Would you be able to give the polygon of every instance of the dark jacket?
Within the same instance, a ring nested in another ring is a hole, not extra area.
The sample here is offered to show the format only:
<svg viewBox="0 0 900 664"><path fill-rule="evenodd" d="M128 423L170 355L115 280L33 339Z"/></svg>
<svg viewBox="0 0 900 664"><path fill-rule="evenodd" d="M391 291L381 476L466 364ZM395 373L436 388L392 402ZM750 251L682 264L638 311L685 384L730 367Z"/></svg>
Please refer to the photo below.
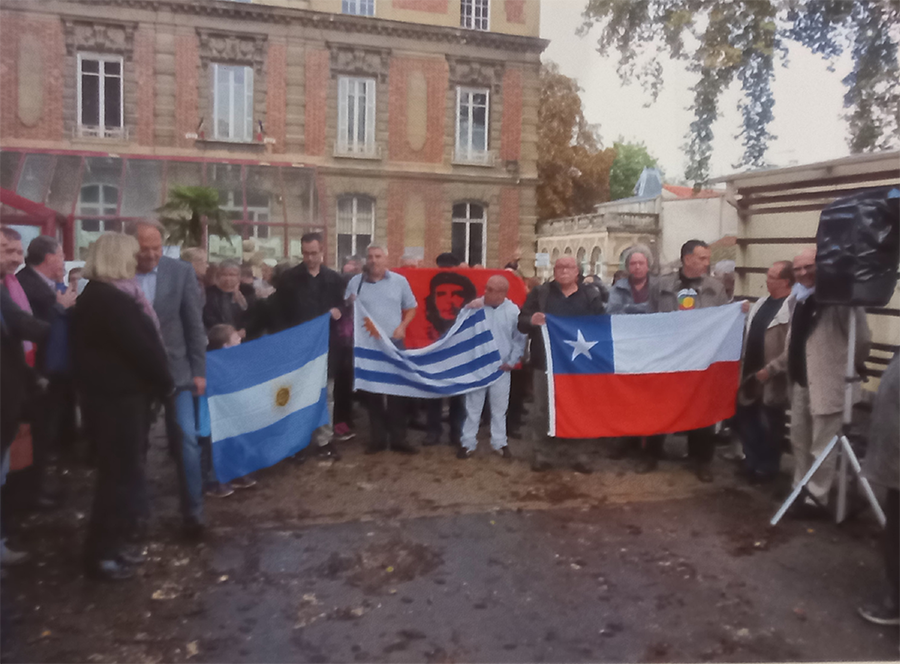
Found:
<svg viewBox="0 0 900 664"><path fill-rule="evenodd" d="M318 277L312 278L304 264L300 264L287 271L279 278L276 291L269 297L279 329L285 329L313 319L343 305L345 285L343 278L334 270L322 265ZM336 328L333 324L332 331Z"/></svg>
<svg viewBox="0 0 900 664"><path fill-rule="evenodd" d="M546 369L544 345L540 326L531 325L532 314L540 312L553 315L574 316L603 315L605 307L599 289L579 284L578 291L565 299L567 306L563 309L556 304L564 301L559 299L564 297L555 281L536 286L530 293L523 306L518 319L518 328L521 333L529 335L532 367L536 369Z"/></svg>
<svg viewBox="0 0 900 664"><path fill-rule="evenodd" d="M90 394L116 396L138 395L143 394L153 397L163 397L174 391L174 383L168 367L167 354L154 324L134 299L110 284L93 280L88 283L75 305L71 323L71 340L75 381L78 388Z"/></svg>
<svg viewBox="0 0 900 664"><path fill-rule="evenodd" d="M660 276L655 282L651 283L648 304L648 313L677 311L679 307L678 302L678 292L685 287L680 270ZM728 297L722 284L719 280L708 275L703 275L700 279L698 301L695 308L704 308L728 304Z"/></svg>
<svg viewBox="0 0 900 664"><path fill-rule="evenodd" d="M58 317L65 315L65 308L57 302L57 291L51 288L31 266L25 266L16 276L29 301L34 317L52 326ZM43 375L46 359L46 344L37 344L35 363L35 368Z"/></svg>
<svg viewBox="0 0 900 664"><path fill-rule="evenodd" d="M628 277L624 277L613 284L607 307L607 313L612 314L632 314L647 313L649 304L649 300L639 304L635 304L632 291L631 284ZM656 277L648 276L648 282L647 287L651 289L656 281Z"/></svg>
<svg viewBox="0 0 900 664"><path fill-rule="evenodd" d="M49 331L49 325L26 312L16 305L5 286L0 286L0 396L0 427L3 451L12 443L21 415L23 406L28 396L34 391L36 375L26 362L22 343L23 339L42 344Z"/></svg>
<svg viewBox="0 0 900 664"><path fill-rule="evenodd" d="M873 406L867 452L863 463L865 476L870 480L891 489L900 489L900 353L895 353L882 375L880 385Z"/></svg>
<svg viewBox="0 0 900 664"><path fill-rule="evenodd" d="M214 326L220 324L232 325L236 329L243 329L249 308L245 310L235 302L233 294L222 291L219 287L214 285L206 289L206 302L203 308L203 323L207 331Z"/></svg>

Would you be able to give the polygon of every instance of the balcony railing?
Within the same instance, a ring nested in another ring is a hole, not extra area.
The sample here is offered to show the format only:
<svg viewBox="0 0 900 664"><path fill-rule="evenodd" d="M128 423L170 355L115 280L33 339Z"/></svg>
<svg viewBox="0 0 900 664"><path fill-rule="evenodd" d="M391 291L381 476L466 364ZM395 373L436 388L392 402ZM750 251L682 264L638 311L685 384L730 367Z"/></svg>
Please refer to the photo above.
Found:
<svg viewBox="0 0 900 664"><path fill-rule="evenodd" d="M489 167L495 166L498 162L497 152L489 150L479 150L464 148L457 146L454 151L453 163L460 165L471 165Z"/></svg>
<svg viewBox="0 0 900 664"><path fill-rule="evenodd" d="M77 138L90 138L120 140L128 140L129 136L129 132L128 127L111 127L83 125L78 125L74 128L73 135Z"/></svg>
<svg viewBox="0 0 900 664"><path fill-rule="evenodd" d="M333 156L344 158L371 159L382 159L382 151L380 146L376 144L347 144L337 140L334 145L334 149Z"/></svg>

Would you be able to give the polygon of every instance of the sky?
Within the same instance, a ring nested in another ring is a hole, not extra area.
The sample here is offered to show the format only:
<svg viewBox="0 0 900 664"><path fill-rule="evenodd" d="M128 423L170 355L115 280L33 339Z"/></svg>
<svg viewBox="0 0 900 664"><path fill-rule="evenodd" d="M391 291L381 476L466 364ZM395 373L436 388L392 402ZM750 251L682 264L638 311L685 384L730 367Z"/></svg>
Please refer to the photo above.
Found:
<svg viewBox="0 0 900 664"><path fill-rule="evenodd" d="M621 137L627 142L643 142L660 163L670 183L684 178L686 135L693 117L689 109L692 99L690 88L696 79L682 64L663 58L664 86L655 103L645 107L650 98L637 83L623 85L616 71L618 53L613 49L605 59L595 51L600 30L596 27L585 37L575 37L586 0L541 0L541 36L550 41L542 60L556 62L564 74L577 80L583 89L582 98L586 119L598 125L605 146L609 147ZM803 164L842 157L849 154L846 123L842 118L844 89L841 80L851 69L847 58L837 60L834 72L829 72L825 61L798 45L790 44L786 69L777 64L773 89L775 101L774 118L769 131L778 137L770 143L767 158L774 167ZM715 137L711 162L711 178L747 169L734 167L742 152L741 141L735 137L740 132L741 118L737 106L741 91L736 83L720 99L720 116L714 127Z"/></svg>

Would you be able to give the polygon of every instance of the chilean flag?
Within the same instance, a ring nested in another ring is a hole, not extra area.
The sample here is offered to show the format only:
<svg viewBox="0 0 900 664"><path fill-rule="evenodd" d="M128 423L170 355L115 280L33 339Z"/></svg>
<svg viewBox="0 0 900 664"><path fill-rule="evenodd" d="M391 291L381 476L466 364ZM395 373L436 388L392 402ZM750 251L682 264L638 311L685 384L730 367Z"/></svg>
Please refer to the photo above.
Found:
<svg viewBox="0 0 900 664"><path fill-rule="evenodd" d="M745 316L739 303L696 310L652 314L574 317L547 316L543 332L546 351L549 392L549 435L564 438L584 438L651 435L691 430L711 425L734 415L740 372L740 363Z"/></svg>

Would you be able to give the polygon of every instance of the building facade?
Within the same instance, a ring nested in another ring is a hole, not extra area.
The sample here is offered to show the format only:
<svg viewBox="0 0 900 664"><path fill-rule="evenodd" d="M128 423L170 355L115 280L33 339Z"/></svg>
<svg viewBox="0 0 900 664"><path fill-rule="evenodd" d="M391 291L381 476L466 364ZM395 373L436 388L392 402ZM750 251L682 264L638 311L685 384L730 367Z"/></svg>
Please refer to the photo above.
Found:
<svg viewBox="0 0 900 664"><path fill-rule="evenodd" d="M299 236L313 228L325 232L328 262L334 265L372 242L385 243L395 264L404 253L431 262L438 253L450 250L472 265L501 266L520 250L526 264L534 246L538 80L541 52L547 43L538 38L539 0L277 0L246 2L218 0L6 0L0 12L0 188L58 213L59 231L70 258L80 259L99 232L121 229L121 219L153 216L173 186L214 186L238 233L231 241L210 237L211 259L240 255L242 240L252 239L257 249L273 260L299 257ZM4 206L6 223L23 222Z"/></svg>

